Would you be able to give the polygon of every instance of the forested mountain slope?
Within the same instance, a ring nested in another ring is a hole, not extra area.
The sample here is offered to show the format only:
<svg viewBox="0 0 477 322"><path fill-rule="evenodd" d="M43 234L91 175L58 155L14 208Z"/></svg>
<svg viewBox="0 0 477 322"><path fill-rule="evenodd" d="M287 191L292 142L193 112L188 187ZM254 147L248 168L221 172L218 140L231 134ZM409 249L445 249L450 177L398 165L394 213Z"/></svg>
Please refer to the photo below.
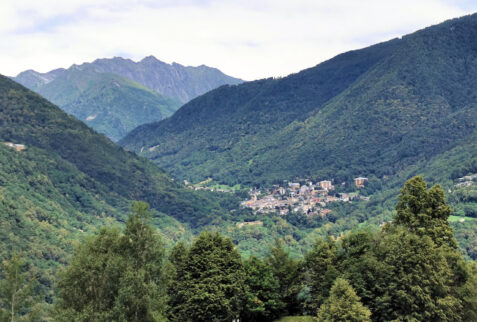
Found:
<svg viewBox="0 0 477 322"><path fill-rule="evenodd" d="M186 104L169 119L141 126L133 131L120 142L124 146L152 159L177 177L197 181L210 177L220 182L253 184L270 183L296 177L333 178L339 182L361 175L377 178L383 178L451 149L475 132L477 116L477 14L448 21L395 40L340 55L315 67L281 79L269 79L232 86L225 86L204 95Z"/></svg>
<svg viewBox="0 0 477 322"><path fill-rule="evenodd" d="M228 218L229 210L238 207L238 201L233 195L220 195L209 192L195 192L176 183L163 171L150 162L124 150L38 95L5 77L0 76L0 239L1 243L0 258L4 258L13 250L26 252L27 256L46 274L52 271L42 270L68 260L67 254L71 251L71 241L83 231L90 231L99 224L112 223L125 220L133 200L148 201L154 209L157 220L164 219L172 224L196 227ZM6 142L23 145L23 149L7 146ZM47 278L41 283L47 286Z"/></svg>

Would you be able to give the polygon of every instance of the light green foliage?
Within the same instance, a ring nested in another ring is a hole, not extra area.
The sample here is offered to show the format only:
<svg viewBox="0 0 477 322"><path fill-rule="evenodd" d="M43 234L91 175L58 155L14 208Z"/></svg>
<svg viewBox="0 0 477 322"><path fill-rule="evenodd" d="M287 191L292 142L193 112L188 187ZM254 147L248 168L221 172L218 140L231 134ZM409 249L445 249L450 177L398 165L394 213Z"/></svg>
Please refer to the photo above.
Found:
<svg viewBox="0 0 477 322"><path fill-rule="evenodd" d="M281 298L279 280L274 276L272 267L255 256L252 256L244 262L246 277L246 283L247 287L246 300L242 317L243 321L271 321L278 316L282 312L285 305Z"/></svg>
<svg viewBox="0 0 477 322"><path fill-rule="evenodd" d="M177 306L177 313L175 321L230 321L239 317L245 298L245 273L240 256L230 239L222 237L218 233L202 232L190 247L184 267L185 274L179 282L176 291L180 297L180 302Z"/></svg>
<svg viewBox="0 0 477 322"><path fill-rule="evenodd" d="M147 122L158 121L172 114L182 104L172 99L168 99L139 84L118 75L97 72L90 70L77 70L73 69L66 72L53 81L38 89L38 93L55 104L68 113L83 121L90 127L116 141L120 139L130 131L136 127Z"/></svg>
<svg viewBox="0 0 477 322"><path fill-rule="evenodd" d="M149 222L148 205L144 203L135 203L133 208L134 212L129 218L123 233L116 228L103 228L97 236L92 236L76 249L71 263L59 276L55 320L64 321L158 321L163 319L164 307L164 285L162 285L162 274L164 253L162 244Z"/></svg>
<svg viewBox="0 0 477 322"><path fill-rule="evenodd" d="M0 322L31 321L41 321L43 313L38 305L35 306L38 302L34 289L37 284L37 282L31 271L26 270L26 260L17 253L13 253L10 260L4 260L0 269Z"/></svg>
<svg viewBox="0 0 477 322"><path fill-rule="evenodd" d="M315 317L307 316L286 316L288 317L284 317L276 321L279 322L317 322L316 318Z"/></svg>
<svg viewBox="0 0 477 322"><path fill-rule="evenodd" d="M446 245L453 248L457 247L455 239L453 236L453 231L448 222L451 211L450 207L445 203L444 192L440 186L435 186L427 191L427 185L422 176L418 176L413 178L406 182L400 194L398 203L396 207L397 213L392 222L396 225L401 225L409 229L409 231L422 236L430 236L437 246Z"/></svg>
<svg viewBox="0 0 477 322"><path fill-rule="evenodd" d="M354 290L347 280L341 278L337 278L334 283L331 289L329 298L321 306L318 313L318 320L325 322L338 322L342 321L365 322L370 321L371 312L361 303L359 298Z"/></svg>

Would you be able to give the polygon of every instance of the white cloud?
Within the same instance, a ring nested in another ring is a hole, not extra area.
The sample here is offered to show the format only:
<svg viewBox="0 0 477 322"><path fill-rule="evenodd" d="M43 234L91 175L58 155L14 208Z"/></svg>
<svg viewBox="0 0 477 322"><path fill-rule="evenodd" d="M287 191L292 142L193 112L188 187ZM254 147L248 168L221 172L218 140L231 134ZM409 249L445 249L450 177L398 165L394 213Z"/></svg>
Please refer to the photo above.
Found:
<svg viewBox="0 0 477 322"><path fill-rule="evenodd" d="M464 8L444 0L403 0L399 1L355 0L326 1L314 0L245 0L241 1L223 0L135 1L119 0L41 0L3 0L0 4L0 73L12 75L29 68L43 71L104 57L123 55L138 59L150 54L167 62L175 61L187 65L205 64L216 67L229 74L247 79L286 75L314 65L341 52L362 47L386 40L447 19L469 13L477 9L466 3Z"/></svg>

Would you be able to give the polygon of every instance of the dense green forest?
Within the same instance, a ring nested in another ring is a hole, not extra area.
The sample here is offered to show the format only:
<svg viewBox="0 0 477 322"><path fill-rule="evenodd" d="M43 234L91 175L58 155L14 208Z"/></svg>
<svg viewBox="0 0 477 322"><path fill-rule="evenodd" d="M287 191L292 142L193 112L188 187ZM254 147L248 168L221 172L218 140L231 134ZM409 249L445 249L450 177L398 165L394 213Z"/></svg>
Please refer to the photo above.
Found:
<svg viewBox="0 0 477 322"><path fill-rule="evenodd" d="M152 225L152 215L146 202L136 202L124 228L105 227L76 246L72 259L56 276L55 298L52 304L42 304L35 276L34 267L28 266L19 254L14 254L1 265L0 319L11 322L20 319L39 320L49 317L57 321L179 321L273 321L288 314L314 317L319 321L477 321L477 267L473 261L465 261L457 248L452 229L448 222L451 210L445 201L443 189L437 185L429 189L422 177L415 177L405 183L400 193L393 220L377 231L366 229L356 229L338 238L318 238L305 256L299 259L292 258L280 240L271 245L266 255L260 258L253 256L243 259L232 241L216 232L205 231L188 243L178 242L170 251L166 250L158 232Z"/></svg>
<svg viewBox="0 0 477 322"><path fill-rule="evenodd" d="M120 139L137 126L153 121L158 121L170 115L181 106L181 102L168 98L166 98L136 82L115 74L100 73L92 69L82 69L78 67L72 68L64 71L50 82L36 86L19 76L19 81L31 86L31 88L50 101L59 106L68 113L83 121L90 127L116 141Z"/></svg>
<svg viewBox="0 0 477 322"><path fill-rule="evenodd" d="M59 106L68 113L83 121L89 126L108 137L114 141L121 139L130 131L139 125L153 121L158 121L171 115L180 107L181 103L170 98L166 98L135 82L115 74L98 73L93 71L73 69L68 71L38 90L39 94Z"/></svg>
<svg viewBox="0 0 477 322"><path fill-rule="evenodd" d="M57 267L67 261L72 249L72 243L84 232L94 231L99 226L124 222L133 200L144 200L150 203L154 211L154 224L158 227L163 227L165 242L170 242L191 234L193 229L230 217L230 211L238 207L239 198L232 195L219 194L203 191L192 191L176 183L163 171L150 162L124 150L44 99L5 77L0 77L0 244L0 258L5 260L12 251L22 251L27 259L40 271L40 286L51 291L53 275ZM24 145L25 149L18 151L2 143L11 142Z"/></svg>
<svg viewBox="0 0 477 322"><path fill-rule="evenodd" d="M345 53L314 67L281 79L266 79L234 86L224 86L191 101L166 120L141 126L119 142L127 148L148 157L171 173L174 177L196 182L211 178L220 183L249 185L278 183L286 179L291 180L296 177L313 179L332 178L338 182L347 181L360 175L382 179L452 149L461 141L469 141L475 130L477 122L476 93L476 55L477 14L445 22L403 37L363 49Z"/></svg>
<svg viewBox="0 0 477 322"><path fill-rule="evenodd" d="M135 129L121 144L143 156L128 152L48 101L7 78L0 75L0 320L117 321L272 321L294 315L326 321L352 320L357 321L477 321L477 236L477 183L463 184L462 177L477 174L476 54L477 14L444 23L395 40L338 56L317 66L282 79L270 79L219 88L188 103L169 119ZM239 206L250 187L266 187L284 180L332 179L337 187L336 193L354 188L352 179L361 174L370 179L359 191L362 201L328 203L329 213L324 216L311 216L298 212L260 214ZM103 98L116 104L121 98L138 95L153 105L158 96L140 85L110 74L102 74L101 89L92 86L91 96L79 98L89 105ZM236 190L228 194L194 189L182 185L182 178L196 182L210 177L213 184L238 184ZM117 95L116 82L127 91ZM245 225L258 220L261 225ZM433 186L429 190L423 177ZM172 176L156 165L164 166Z"/></svg>
<svg viewBox="0 0 477 322"><path fill-rule="evenodd" d="M0 78L0 140L26 145L25 150L17 151L0 143L0 241L4 247L0 249L0 259L7 259L13 251L22 252L28 263L38 271L38 287L49 302L53 299L53 280L58 268L68 262L74 245L83 234L97 231L97 227L124 223L132 200L145 200L151 205L153 216L152 222L159 230L167 249L180 239L189 242L202 230L208 229L229 237L243 256L266 256L268 246L278 239L282 239L292 258L302 258L318 239L329 235L338 236L359 226L368 226L375 231L384 222L392 218L395 199L402 181L415 174L424 173L434 183L440 182L441 174L455 178L475 171L475 139L431 160L431 168L426 168L424 162L397 178L385 183L387 189L381 189L381 183L373 181L363 192L373 196L370 202L331 206L332 212L329 216L311 218L299 213L291 213L285 216L254 214L238 206L244 191L231 194L187 190L150 162L125 151L42 98L6 78ZM460 247L468 258L477 258L476 221L452 222ZM456 214L469 216L476 202L471 200L472 190L453 191L447 194ZM241 226L237 224L257 220L263 222L262 226ZM446 191L454 186L453 178L443 182Z"/></svg>
<svg viewBox="0 0 477 322"><path fill-rule="evenodd" d="M403 37L362 49L345 53L314 67L284 78L259 80L235 86L224 86L191 101L166 120L141 126L133 131L119 143L125 147L151 159L175 177L196 183L211 177L214 183L266 188L284 181L305 178L315 181L329 179L337 183L346 182L348 188L356 176L369 177L369 185L360 192L371 197L369 202L337 205L332 206L333 214L327 218L310 221L298 214L275 218L266 217L263 227L246 228L249 235L259 236L278 229L298 254L303 252L317 235L336 234L351 229L357 225L379 227L383 222L391 220L399 188L412 176L423 174L430 183L441 183L455 212L451 219L459 244L468 256L475 259L477 251L475 186L456 188L458 178L477 173L477 111L475 95L477 81L475 77L477 18L475 14L442 23ZM238 232L233 231L228 234L236 241L247 243Z"/></svg>

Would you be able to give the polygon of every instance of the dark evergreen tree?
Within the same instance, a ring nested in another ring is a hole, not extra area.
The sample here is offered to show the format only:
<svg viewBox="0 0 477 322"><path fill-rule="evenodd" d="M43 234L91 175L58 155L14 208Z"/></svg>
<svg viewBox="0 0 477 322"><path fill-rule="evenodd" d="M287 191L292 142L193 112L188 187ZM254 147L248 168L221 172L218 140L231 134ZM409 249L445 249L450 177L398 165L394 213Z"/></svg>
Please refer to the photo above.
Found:
<svg viewBox="0 0 477 322"><path fill-rule="evenodd" d="M406 320L431 321L460 321L461 304L459 299L452 295L452 285L453 271L446 259L446 251L442 248L437 248L430 236L420 236L399 228L391 232L387 231L381 234L379 242L375 251L377 259L385 265L380 267L383 271L376 278L379 285L387 286L380 294L375 294L373 315L380 321L388 321L397 319Z"/></svg>
<svg viewBox="0 0 477 322"><path fill-rule="evenodd" d="M281 240L276 240L275 245L270 248L270 252L265 261L273 270L273 274L279 283L279 289L281 300L286 304L284 313L291 314L295 314L301 311L301 302L298 296L303 287L301 270L299 262L290 257L289 253L284 248Z"/></svg>
<svg viewBox="0 0 477 322"><path fill-rule="evenodd" d="M246 275L247 295L244 310L241 316L243 321L274 321L282 311L285 305L281 300L279 289L280 286L278 281L273 274L273 269L261 260L254 256L251 256L244 264Z"/></svg>
<svg viewBox="0 0 477 322"><path fill-rule="evenodd" d="M435 267L435 271L440 272L441 276L448 276L445 291L440 288L441 294L446 294L446 299L439 299L438 305L444 306L442 316L454 314L455 318L462 319L466 316L474 316L477 311L476 301L470 299L477 296L477 289L471 285L475 279L474 271L469 263L465 262L461 253L457 249L457 243L453 235L453 230L448 223L448 219L452 211L445 201L444 192L440 186L434 186L428 190L427 185L422 176L417 176L407 181L403 188L396 208L397 213L393 221L393 227L401 227L419 236L427 236L432 239L434 245L427 247L430 254L437 252L445 261L446 269ZM388 230L392 232L393 228L389 225Z"/></svg>
<svg viewBox="0 0 477 322"><path fill-rule="evenodd" d="M167 317L172 321L179 321L178 312L183 299L180 292L178 292L179 288L185 277L185 266L188 255L188 250L184 242L178 242L173 247L167 261L165 274L167 281Z"/></svg>
<svg viewBox="0 0 477 322"><path fill-rule="evenodd" d="M308 270L307 279L310 290L310 306L316 309L317 303L321 305L327 296L333 277L339 277L347 279L365 306L369 308L375 321L405 320L432 321L476 321L477 304L476 269L473 263L466 263L457 248L447 219L451 211L444 199L443 191L437 186L428 190L422 177L415 177L407 182L402 191L397 208L397 213L392 224L388 224L377 234L367 231L350 232L337 242L330 241L320 241L306 257Z"/></svg>
<svg viewBox="0 0 477 322"><path fill-rule="evenodd" d="M182 302L177 305L177 321L231 321L238 318L243 306L245 295L245 274L240 255L230 239L222 237L218 233L204 232L199 235L190 248L184 268L184 277L179 282L177 293Z"/></svg>
<svg viewBox="0 0 477 322"><path fill-rule="evenodd" d="M347 234L341 239L338 251L338 261L339 269L342 273L342 277L346 279L352 286L361 299L361 302L373 312L375 311L375 306L378 304L375 299L385 293L388 287L384 277L388 276L388 266L384 264L382 260L378 259L375 253L377 235L369 230L352 231Z"/></svg>
<svg viewBox="0 0 477 322"><path fill-rule="evenodd" d="M336 243L330 239L325 240L327 241L319 240L312 250L306 255L306 265L308 273L309 297L307 304L307 309L315 314L320 307L328 297L331 288L335 279L340 275L340 271L338 269L338 249Z"/></svg>

